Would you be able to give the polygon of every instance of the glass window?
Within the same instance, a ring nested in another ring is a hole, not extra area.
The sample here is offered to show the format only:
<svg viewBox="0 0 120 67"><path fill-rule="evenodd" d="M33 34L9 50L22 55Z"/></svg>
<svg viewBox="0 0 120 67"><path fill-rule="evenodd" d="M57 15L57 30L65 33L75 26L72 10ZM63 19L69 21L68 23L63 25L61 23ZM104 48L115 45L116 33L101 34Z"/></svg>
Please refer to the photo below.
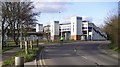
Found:
<svg viewBox="0 0 120 67"><path fill-rule="evenodd" d="M88 32L91 32L93 30L88 30Z"/></svg>
<svg viewBox="0 0 120 67"><path fill-rule="evenodd" d="M87 34L87 31L83 31L83 34Z"/></svg>
<svg viewBox="0 0 120 67"><path fill-rule="evenodd" d="M88 27L88 29L92 29L92 27Z"/></svg>
<svg viewBox="0 0 120 67"><path fill-rule="evenodd" d="M87 27L82 27L82 29L87 29Z"/></svg>

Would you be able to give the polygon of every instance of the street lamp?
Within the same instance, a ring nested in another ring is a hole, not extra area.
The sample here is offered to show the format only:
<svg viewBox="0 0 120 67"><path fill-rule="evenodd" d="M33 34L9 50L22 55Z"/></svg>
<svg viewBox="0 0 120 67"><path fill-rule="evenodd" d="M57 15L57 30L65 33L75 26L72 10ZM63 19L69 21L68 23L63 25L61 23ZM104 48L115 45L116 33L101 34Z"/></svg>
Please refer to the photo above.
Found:
<svg viewBox="0 0 120 67"><path fill-rule="evenodd" d="M61 38L62 36L62 28L60 26L61 30L60 29L61 32ZM61 13L59 10L59 15Z"/></svg>

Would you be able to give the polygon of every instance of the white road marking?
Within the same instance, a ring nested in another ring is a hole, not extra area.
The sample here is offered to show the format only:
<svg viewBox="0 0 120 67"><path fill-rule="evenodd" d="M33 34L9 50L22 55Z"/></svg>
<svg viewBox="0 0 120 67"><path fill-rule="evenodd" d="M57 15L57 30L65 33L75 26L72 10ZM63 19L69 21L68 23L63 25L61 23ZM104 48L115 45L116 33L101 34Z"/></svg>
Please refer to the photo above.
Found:
<svg viewBox="0 0 120 67"><path fill-rule="evenodd" d="M86 59L88 58L84 56L80 56L82 57Z"/></svg>
<svg viewBox="0 0 120 67"><path fill-rule="evenodd" d="M47 67L44 59L42 59L42 60L44 67Z"/></svg>
<svg viewBox="0 0 120 67"><path fill-rule="evenodd" d="M41 67L43 67L42 63L42 59L40 59L40 63Z"/></svg>
<svg viewBox="0 0 120 67"><path fill-rule="evenodd" d="M40 52L40 60L39 60L41 67L43 67L42 58L42 54Z"/></svg>

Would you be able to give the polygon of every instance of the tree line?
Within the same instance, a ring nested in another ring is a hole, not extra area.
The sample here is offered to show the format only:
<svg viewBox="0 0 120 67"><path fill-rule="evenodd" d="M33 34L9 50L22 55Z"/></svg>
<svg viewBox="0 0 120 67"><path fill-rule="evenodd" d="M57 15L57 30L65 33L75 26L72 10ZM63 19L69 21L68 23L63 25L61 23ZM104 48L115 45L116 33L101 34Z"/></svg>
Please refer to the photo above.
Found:
<svg viewBox="0 0 120 67"><path fill-rule="evenodd" d="M114 46L115 46L119 48L120 48L120 43L119 45L120 41L120 38L119 40L120 36L120 28L119 30L120 23L117 22L120 20L120 16L119 18L120 15L115 14L113 15L112 15L106 18L104 28L103 26L103 31L105 31L107 33L109 41L110 39Z"/></svg>
<svg viewBox="0 0 120 67"><path fill-rule="evenodd" d="M36 16L37 16L41 13L39 12L34 12L33 9L35 8L33 4L31 3L33 2L0 2L2 4L0 4L2 7L2 12L0 13L2 18L1 26L2 30L2 45L3 47L6 43L5 40L5 36L11 37L14 41L17 46L18 44L20 40L19 39L21 35L21 40L23 39L22 36L26 37L27 36L27 32L30 30L31 26L31 24L37 23L35 22L37 21Z"/></svg>

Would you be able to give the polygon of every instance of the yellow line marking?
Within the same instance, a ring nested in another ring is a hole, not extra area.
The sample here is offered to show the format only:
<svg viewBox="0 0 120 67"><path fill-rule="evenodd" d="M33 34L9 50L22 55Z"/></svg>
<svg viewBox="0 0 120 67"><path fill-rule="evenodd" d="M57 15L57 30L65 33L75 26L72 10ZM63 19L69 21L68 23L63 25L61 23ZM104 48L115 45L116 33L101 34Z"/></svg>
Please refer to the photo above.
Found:
<svg viewBox="0 0 120 67"><path fill-rule="evenodd" d="M42 51L41 50L40 59L40 65L43 67L47 67L42 54L44 52Z"/></svg>
<svg viewBox="0 0 120 67"><path fill-rule="evenodd" d="M41 67L43 67L41 58L40 60L40 63Z"/></svg>
<svg viewBox="0 0 120 67"><path fill-rule="evenodd" d="M45 62L44 59L42 60L44 67L47 67Z"/></svg>

